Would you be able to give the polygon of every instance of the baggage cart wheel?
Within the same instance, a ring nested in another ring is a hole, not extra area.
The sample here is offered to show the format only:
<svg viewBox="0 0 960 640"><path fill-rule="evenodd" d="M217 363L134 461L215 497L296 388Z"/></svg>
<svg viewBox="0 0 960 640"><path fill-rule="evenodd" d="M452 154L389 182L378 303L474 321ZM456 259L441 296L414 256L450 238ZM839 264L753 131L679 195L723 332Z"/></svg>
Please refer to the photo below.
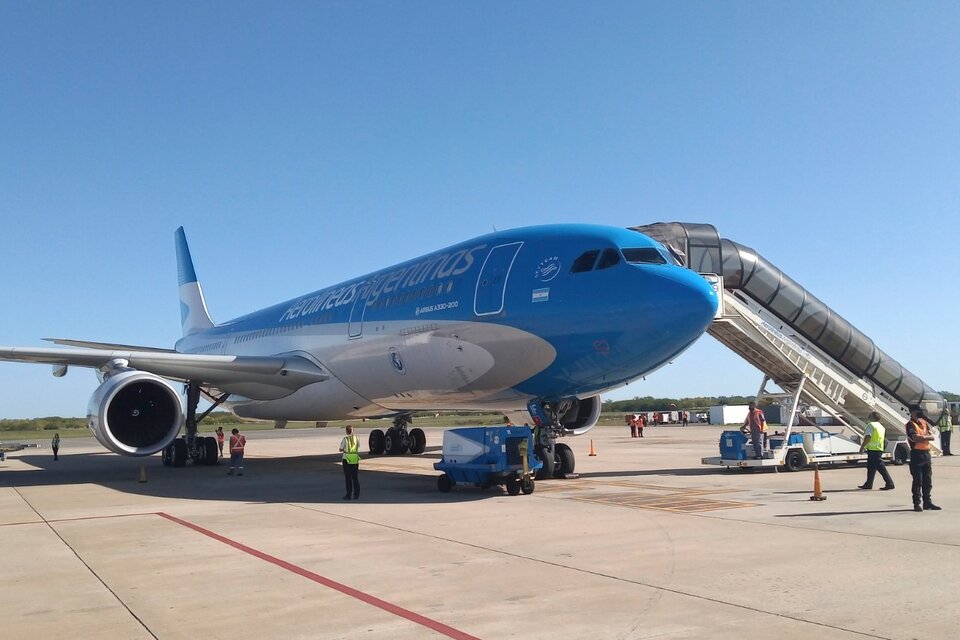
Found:
<svg viewBox="0 0 960 640"><path fill-rule="evenodd" d="M526 495L532 494L535 489L535 480L531 477L525 477L521 482L521 488L522 492Z"/></svg>
<svg viewBox="0 0 960 640"><path fill-rule="evenodd" d="M801 470L805 461L800 451L793 450L787 453L785 460L785 469L792 472Z"/></svg>
<svg viewBox="0 0 960 640"><path fill-rule="evenodd" d="M905 464L908 460L909 456L909 447L902 443L897 445L894 451L893 456L893 463L896 465L901 465Z"/></svg>
<svg viewBox="0 0 960 640"><path fill-rule="evenodd" d="M521 488L519 480L515 477L508 477L505 482L506 488L509 495L514 496L519 495Z"/></svg>
<svg viewBox="0 0 960 640"><path fill-rule="evenodd" d="M438 477L437 484L439 491L445 493L449 492L453 486L453 482L449 475L445 474L445 473Z"/></svg>

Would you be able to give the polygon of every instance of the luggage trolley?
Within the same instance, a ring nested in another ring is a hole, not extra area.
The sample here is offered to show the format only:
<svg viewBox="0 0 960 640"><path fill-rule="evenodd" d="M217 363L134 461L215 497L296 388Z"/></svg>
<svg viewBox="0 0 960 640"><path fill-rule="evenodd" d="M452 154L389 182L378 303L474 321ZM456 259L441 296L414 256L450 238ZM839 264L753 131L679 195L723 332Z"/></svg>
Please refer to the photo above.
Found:
<svg viewBox="0 0 960 640"><path fill-rule="evenodd" d="M505 485L509 495L530 494L535 489L534 473L542 467L542 463L535 455L532 429L527 426L494 426L490 427L470 427L451 429L444 432L442 460L434 464L435 469L443 472L437 482L440 492L448 492L456 485L473 485L483 489L496 485Z"/></svg>

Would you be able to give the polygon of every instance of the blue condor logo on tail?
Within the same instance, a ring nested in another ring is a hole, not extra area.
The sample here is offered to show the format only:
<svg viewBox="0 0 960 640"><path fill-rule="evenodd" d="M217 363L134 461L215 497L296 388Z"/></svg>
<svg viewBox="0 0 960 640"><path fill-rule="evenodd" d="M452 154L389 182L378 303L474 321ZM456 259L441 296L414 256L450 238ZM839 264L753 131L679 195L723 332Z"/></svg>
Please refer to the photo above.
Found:
<svg viewBox="0 0 960 640"><path fill-rule="evenodd" d="M358 297L365 298L367 307L375 304L380 296L420 285L424 283L459 275L468 271L477 261L476 254L487 248L487 244L481 244L474 247L447 253L441 253L385 273L376 274L370 278L323 290L313 295L299 299L286 310L280 318L280 322L294 320L324 310L328 310L353 303Z"/></svg>

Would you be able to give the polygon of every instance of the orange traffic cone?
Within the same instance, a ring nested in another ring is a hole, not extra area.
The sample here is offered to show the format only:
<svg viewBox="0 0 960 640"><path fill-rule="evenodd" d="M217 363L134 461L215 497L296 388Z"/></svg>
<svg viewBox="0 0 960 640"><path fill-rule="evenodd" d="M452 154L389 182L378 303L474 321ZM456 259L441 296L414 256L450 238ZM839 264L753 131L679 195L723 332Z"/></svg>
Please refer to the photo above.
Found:
<svg viewBox="0 0 960 640"><path fill-rule="evenodd" d="M815 465L814 486L814 495L810 497L810 500L815 501L822 501L827 499L827 497L823 495L821 485L819 470L819 465Z"/></svg>
<svg viewBox="0 0 960 640"><path fill-rule="evenodd" d="M591 438L590 443L589 457L590 456L597 456L594 446L593 440Z"/></svg>
<svg viewBox="0 0 960 640"><path fill-rule="evenodd" d="M139 478L138 482L141 483L146 483L147 481L145 469L145 466L141 463L140 468Z"/></svg>

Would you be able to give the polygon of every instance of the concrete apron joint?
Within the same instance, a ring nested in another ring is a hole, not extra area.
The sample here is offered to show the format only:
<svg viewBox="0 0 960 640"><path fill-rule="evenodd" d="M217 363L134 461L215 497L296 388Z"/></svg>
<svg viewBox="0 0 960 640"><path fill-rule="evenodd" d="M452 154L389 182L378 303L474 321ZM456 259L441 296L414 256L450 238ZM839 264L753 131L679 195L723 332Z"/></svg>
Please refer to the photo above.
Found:
<svg viewBox="0 0 960 640"><path fill-rule="evenodd" d="M21 492L18 487L13 487L13 489L24 503L35 513L42 523L46 525L74 555L77 559L90 573L120 604L139 625L153 638L158 640L158 638L153 632L131 609L123 600L98 574L81 556L72 545L66 541L53 525L52 521L48 521ZM128 514L131 515L151 515L149 514ZM110 516L113 517L123 517L121 516Z"/></svg>

